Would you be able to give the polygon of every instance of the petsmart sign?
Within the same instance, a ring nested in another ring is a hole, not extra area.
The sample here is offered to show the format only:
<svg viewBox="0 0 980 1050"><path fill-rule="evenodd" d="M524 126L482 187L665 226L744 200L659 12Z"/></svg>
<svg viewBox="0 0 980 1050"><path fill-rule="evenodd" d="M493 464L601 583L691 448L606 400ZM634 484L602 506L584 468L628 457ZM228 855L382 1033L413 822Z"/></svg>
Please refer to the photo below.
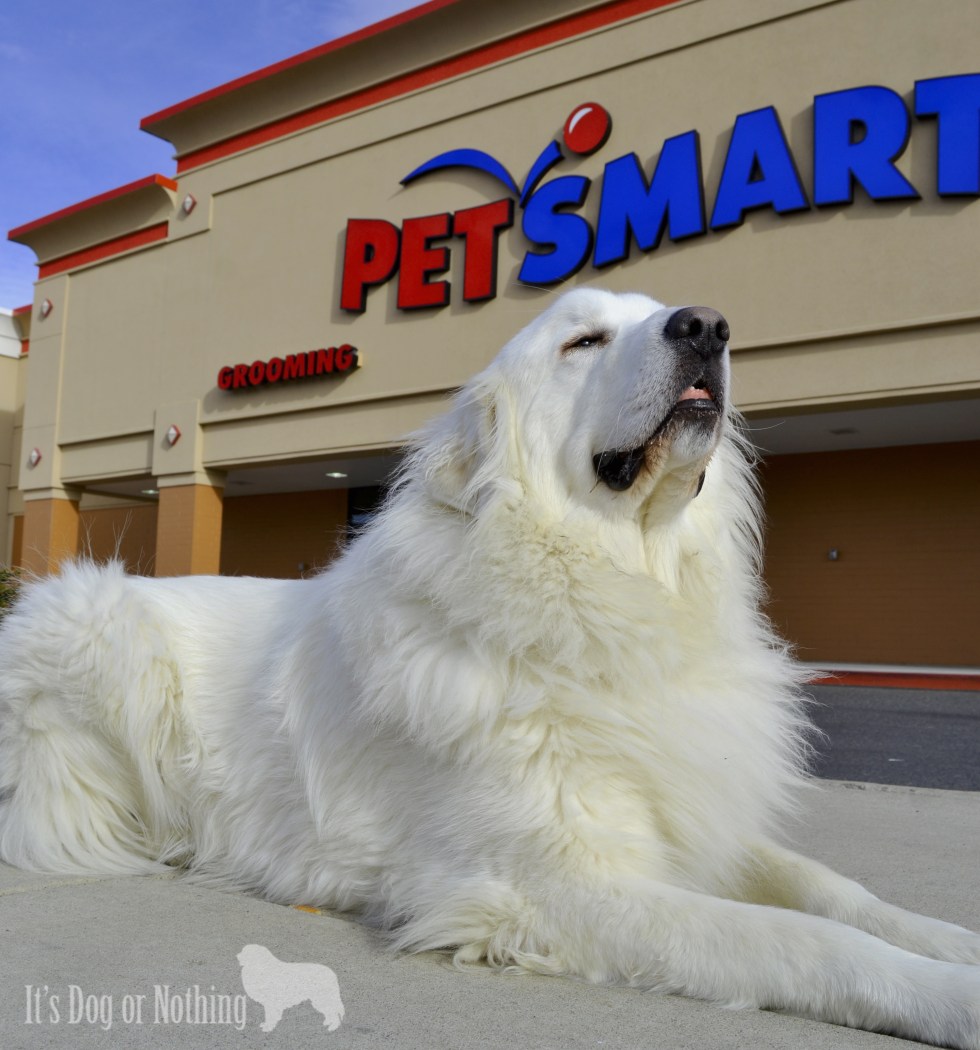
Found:
<svg viewBox="0 0 980 1050"><path fill-rule="evenodd" d="M597 103L578 105L565 122L561 143L551 140L531 165L521 186L495 157L480 149L456 148L437 155L410 171L400 182L406 186L434 172L465 168L483 173L505 187L509 196L467 209L404 219L400 227L384 219L351 218L346 227L340 306L350 312L364 312L368 288L383 285L398 273L397 306L405 310L443 306L450 301L450 282L438 278L448 270L452 251L462 253L463 301L474 302L496 297L498 239L514 222L515 205L521 212L521 231L529 244L518 273L519 282L538 286L561 282L587 264L598 269L626 260L633 243L643 252L654 251L665 233L674 242L741 224L748 211L767 207L781 215L853 202L856 184L875 202L921 199L919 192L894 164L908 144L915 119L937 121L936 188L939 197L980 197L980 73L919 80L915 83L911 113L902 96L888 87L864 86L815 96L812 108L812 199L808 198L778 114L773 105L739 115L733 125L721 174L711 191L712 205L708 219L698 131L694 130L664 140L652 173L648 175L634 151L605 163L594 224L579 211L593 194L591 179L577 174L545 178L567 155L592 155L606 143L612 127L611 115Z"/></svg>

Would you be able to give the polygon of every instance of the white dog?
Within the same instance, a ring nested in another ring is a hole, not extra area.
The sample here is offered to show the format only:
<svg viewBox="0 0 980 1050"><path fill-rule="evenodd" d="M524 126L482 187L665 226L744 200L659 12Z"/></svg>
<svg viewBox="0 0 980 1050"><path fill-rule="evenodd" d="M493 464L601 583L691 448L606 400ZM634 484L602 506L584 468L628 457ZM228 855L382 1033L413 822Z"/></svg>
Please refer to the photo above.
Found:
<svg viewBox="0 0 980 1050"><path fill-rule="evenodd" d="M263 1031L270 1032L277 1026L287 1008L307 1002L323 1016L323 1025L333 1032L340 1026L345 1012L336 975L328 966L310 963L288 963L279 959L263 945L251 944L245 946L237 957L241 967L241 979L246 994L264 1008L264 1019L260 1026Z"/></svg>
<svg viewBox="0 0 980 1050"><path fill-rule="evenodd" d="M729 404L728 325L705 308L670 309L645 297L580 289L562 298L518 335L422 435L380 517L326 573L310 581L127 578L118 568L82 564L29 588L0 631L0 857L46 871L153 872L166 863L278 900L357 910L407 950L454 948L458 958L775 1009L959 1048L980 1049L980 936L885 904L859 886L774 844L774 826L800 777L803 726L796 691L801 676L759 612L757 499Z"/></svg>

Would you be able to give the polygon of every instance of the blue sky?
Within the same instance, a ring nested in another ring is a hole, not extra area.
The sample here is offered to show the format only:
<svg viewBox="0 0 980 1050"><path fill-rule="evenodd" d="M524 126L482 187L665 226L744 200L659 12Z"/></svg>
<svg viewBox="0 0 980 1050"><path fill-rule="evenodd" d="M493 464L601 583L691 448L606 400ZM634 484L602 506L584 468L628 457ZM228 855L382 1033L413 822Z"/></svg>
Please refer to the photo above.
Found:
<svg viewBox="0 0 980 1050"><path fill-rule="evenodd" d="M169 144L138 130L141 118L198 93L417 5L418 0L103 0L45 0L4 0L0 8L0 307L8 309L31 303L36 269L33 251L6 240L8 230L77 202L155 172L171 175L176 171Z"/></svg>

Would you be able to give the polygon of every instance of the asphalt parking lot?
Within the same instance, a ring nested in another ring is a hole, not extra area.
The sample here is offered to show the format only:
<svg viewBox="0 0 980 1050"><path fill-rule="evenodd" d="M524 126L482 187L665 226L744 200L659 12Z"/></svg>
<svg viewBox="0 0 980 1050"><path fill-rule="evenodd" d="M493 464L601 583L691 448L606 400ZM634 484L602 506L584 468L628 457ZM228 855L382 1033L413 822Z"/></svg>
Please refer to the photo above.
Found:
<svg viewBox="0 0 980 1050"><path fill-rule="evenodd" d="M824 685L807 687L814 702L808 713L825 737L814 740L815 752L812 769L818 777L829 779L965 791L980 791L980 691L949 691L945 690Z"/></svg>

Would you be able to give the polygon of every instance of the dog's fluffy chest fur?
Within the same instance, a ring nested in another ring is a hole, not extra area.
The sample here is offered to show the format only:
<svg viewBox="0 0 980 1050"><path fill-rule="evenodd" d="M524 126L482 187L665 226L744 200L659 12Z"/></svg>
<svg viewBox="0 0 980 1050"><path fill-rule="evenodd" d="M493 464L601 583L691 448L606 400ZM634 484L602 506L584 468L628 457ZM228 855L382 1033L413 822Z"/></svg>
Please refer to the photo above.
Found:
<svg viewBox="0 0 980 1050"><path fill-rule="evenodd" d="M724 601L711 613L675 586L705 587L705 577L720 571L717 552L692 550L667 585L649 572L646 553L638 550L633 570L616 563L597 532L586 546L559 523L506 503L479 523L458 520L447 527L439 559L413 560L412 512L401 529L396 504L378 535L366 537L374 564L383 553L392 592L438 610L423 629L399 630L406 617L375 617L373 632L344 639L359 681L372 686L360 693L358 715L442 762L451 755L455 791L493 792L494 799L475 797L474 808L497 816L510 833L550 837L555 854L576 853L583 863L629 869L717 892L740 862L743 846L767 830L797 775L799 748L795 702L772 687L784 672L781 653L756 655L750 669L721 647L733 631L723 623ZM337 608L357 598L357 554L335 579ZM409 662L421 671L410 680L383 674L392 661Z"/></svg>

